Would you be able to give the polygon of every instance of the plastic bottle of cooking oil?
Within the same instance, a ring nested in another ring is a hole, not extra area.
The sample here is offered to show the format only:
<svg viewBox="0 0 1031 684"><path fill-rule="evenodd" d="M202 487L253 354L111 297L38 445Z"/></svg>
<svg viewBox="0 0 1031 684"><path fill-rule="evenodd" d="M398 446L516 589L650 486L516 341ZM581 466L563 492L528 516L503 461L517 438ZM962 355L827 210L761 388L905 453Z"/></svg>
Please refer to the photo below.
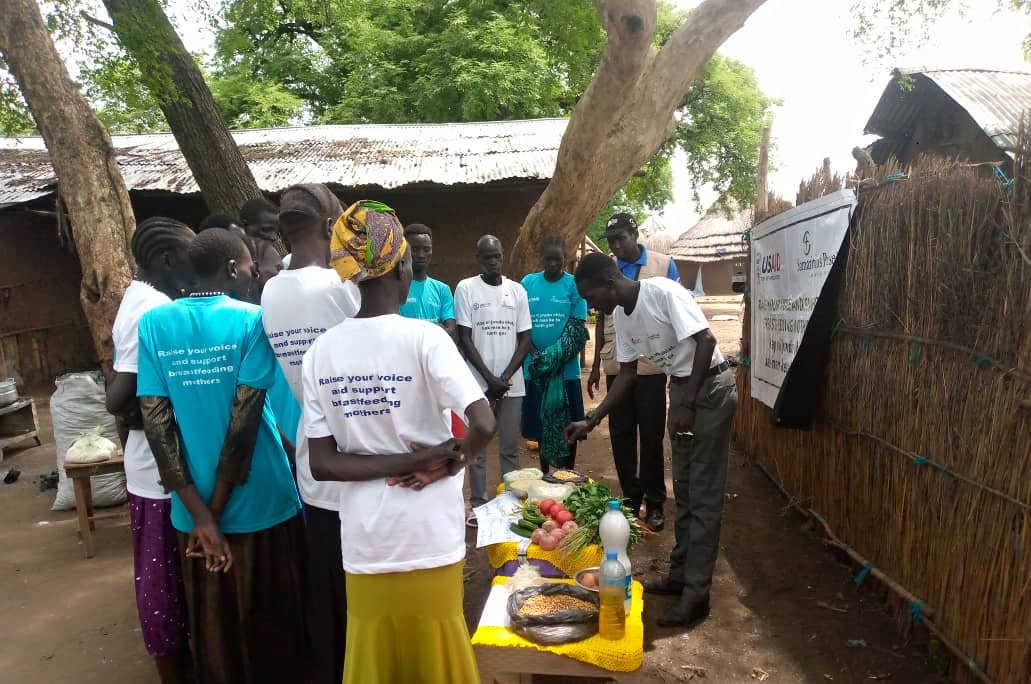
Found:
<svg viewBox="0 0 1031 684"><path fill-rule="evenodd" d="M624 567L625 573L624 611L630 614L632 569L627 550L630 536L630 527L625 515L621 511L619 499L611 499L608 505L608 510L603 516L599 525L599 534L605 552L613 551L617 553L617 558Z"/></svg>
<svg viewBox="0 0 1031 684"><path fill-rule="evenodd" d="M625 579L624 568L615 551L606 551L606 558L600 567L599 578L600 590L599 633L602 638L613 640L624 639L625 633L626 613L624 607Z"/></svg>

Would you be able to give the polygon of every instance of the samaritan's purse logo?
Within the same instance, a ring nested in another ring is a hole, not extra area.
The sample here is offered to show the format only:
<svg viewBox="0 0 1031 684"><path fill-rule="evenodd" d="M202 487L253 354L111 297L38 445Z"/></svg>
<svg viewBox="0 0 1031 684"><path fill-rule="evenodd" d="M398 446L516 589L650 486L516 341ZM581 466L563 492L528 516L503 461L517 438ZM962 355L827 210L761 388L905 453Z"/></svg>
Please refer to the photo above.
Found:
<svg viewBox="0 0 1031 684"><path fill-rule="evenodd" d="M804 256L809 256L812 248L810 236L810 231L805 231L802 238L803 252Z"/></svg>

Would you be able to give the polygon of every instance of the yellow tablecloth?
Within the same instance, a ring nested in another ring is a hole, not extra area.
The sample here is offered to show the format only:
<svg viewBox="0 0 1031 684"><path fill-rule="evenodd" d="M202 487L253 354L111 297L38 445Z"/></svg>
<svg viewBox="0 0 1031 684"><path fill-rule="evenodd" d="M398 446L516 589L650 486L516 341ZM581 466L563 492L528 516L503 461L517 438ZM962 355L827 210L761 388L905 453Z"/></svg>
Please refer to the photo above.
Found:
<svg viewBox="0 0 1031 684"><path fill-rule="evenodd" d="M579 556L575 557L569 557L563 552L556 550L548 551L536 544L530 544L527 551L527 558L545 561L553 565L570 577L583 568L600 566L601 562L604 558L603 549L600 545L592 545ZM501 568L505 563L518 560L518 543L512 542L488 545L484 547L491 566L496 569Z"/></svg>
<svg viewBox="0 0 1031 684"><path fill-rule="evenodd" d="M610 671L627 672L637 670L643 662L643 586L635 580L631 587L632 599L630 614L627 619L625 637L620 640L608 640L596 635L583 641L554 646L539 645L522 638L507 628L498 626L479 626L472 637L472 644L478 645L531 648L540 651L545 651L572 658ZM507 583L508 577L496 577L493 583L497 585Z"/></svg>

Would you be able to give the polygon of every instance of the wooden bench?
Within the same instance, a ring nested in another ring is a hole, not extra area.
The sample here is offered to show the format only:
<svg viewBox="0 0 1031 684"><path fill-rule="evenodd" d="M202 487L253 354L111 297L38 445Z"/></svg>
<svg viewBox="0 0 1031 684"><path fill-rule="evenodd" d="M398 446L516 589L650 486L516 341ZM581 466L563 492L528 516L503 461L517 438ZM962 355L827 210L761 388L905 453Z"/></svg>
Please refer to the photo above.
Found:
<svg viewBox="0 0 1031 684"><path fill-rule="evenodd" d="M0 408L0 463L4 457L4 449L27 439L35 439L37 446L41 444L38 421L34 400L27 397L20 397L11 404Z"/></svg>
<svg viewBox="0 0 1031 684"><path fill-rule="evenodd" d="M108 460L87 464L65 464L64 468L66 475L73 482L80 537L85 547L85 557L91 559L94 555L94 546L92 532L95 527L94 518L91 482L90 478L94 476L120 472L124 472L124 460L122 455Z"/></svg>

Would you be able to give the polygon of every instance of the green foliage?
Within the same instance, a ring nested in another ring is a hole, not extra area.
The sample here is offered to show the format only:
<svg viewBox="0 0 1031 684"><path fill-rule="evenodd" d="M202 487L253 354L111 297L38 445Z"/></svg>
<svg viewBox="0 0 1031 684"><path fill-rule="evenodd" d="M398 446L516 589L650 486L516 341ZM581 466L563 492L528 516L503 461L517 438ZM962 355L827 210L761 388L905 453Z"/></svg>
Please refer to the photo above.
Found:
<svg viewBox="0 0 1031 684"><path fill-rule="evenodd" d="M359 0L289 1L227 0L224 7L225 24L216 37L213 68L219 76L235 75L278 83L305 101L305 109L316 120L326 123L396 123L470 121L544 117L567 115L592 75L605 40L592 5L585 0L557 3L541 0L513 3L500 0L455 0L446 4L433 0L386 0L374 3Z"/></svg>
<svg viewBox="0 0 1031 684"><path fill-rule="evenodd" d="M145 85L143 79L134 63L115 54L92 65L84 65L80 71L80 79L85 85L84 89L87 97L93 104L98 116L112 134L125 133L146 133L167 130L167 124L155 98Z"/></svg>
<svg viewBox="0 0 1031 684"><path fill-rule="evenodd" d="M303 109L303 100L278 83L249 80L238 74L212 80L210 84L213 96L222 115L231 128L266 128L286 126L300 117Z"/></svg>
<svg viewBox="0 0 1031 684"><path fill-rule="evenodd" d="M23 135L36 135L37 131L34 121L23 98L22 98L16 81L6 68L4 61L0 58L0 135L7 137Z"/></svg>
<svg viewBox="0 0 1031 684"><path fill-rule="evenodd" d="M758 86L754 71L742 63L717 54L710 61L690 89L678 112L679 123L668 144L682 150L686 157L686 169L691 179L695 202L699 204L698 190L704 186L711 185L723 200L734 198L742 207L754 203L761 131L768 122L770 108L778 103L764 95Z"/></svg>

